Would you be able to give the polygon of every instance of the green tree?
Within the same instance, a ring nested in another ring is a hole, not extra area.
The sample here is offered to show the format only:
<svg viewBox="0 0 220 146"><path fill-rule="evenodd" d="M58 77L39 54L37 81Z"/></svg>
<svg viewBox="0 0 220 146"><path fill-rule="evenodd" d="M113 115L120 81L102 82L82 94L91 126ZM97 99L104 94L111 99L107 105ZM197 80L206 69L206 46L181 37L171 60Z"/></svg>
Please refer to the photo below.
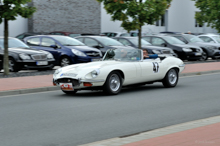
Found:
<svg viewBox="0 0 220 146"><path fill-rule="evenodd" d="M170 6L170 2L173 0L97 0L99 3L103 2L105 10L107 11L107 13L111 15L113 21L117 20L122 21L121 27L122 27L129 32L129 31L134 30L138 30L139 38L139 48L141 48L141 38L142 26L146 24L150 24L151 25L155 23L155 21L159 20L163 14L164 14L166 9Z"/></svg>
<svg viewBox="0 0 220 146"><path fill-rule="evenodd" d="M197 12L195 15L195 17L198 23L201 25L205 23L207 23L207 26L214 28L220 32L220 1L218 0L193 0L191 1L195 1L195 5L199 10L200 8L200 12Z"/></svg>
<svg viewBox="0 0 220 146"><path fill-rule="evenodd" d="M4 62L3 66L4 70L4 74L7 75L9 74L9 66L8 49L8 21L12 20L16 20L16 17L19 15L25 18L28 18L35 12L36 8L34 7L28 6L28 2L29 3L33 0L0 0L0 23L4 22L4 59L3 63Z"/></svg>

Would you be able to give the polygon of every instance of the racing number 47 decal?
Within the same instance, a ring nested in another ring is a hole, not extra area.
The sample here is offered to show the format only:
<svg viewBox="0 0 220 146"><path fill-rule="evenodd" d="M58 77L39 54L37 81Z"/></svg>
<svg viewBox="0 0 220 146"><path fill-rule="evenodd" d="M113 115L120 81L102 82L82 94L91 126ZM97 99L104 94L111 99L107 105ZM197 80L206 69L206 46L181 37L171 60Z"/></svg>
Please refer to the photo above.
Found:
<svg viewBox="0 0 220 146"><path fill-rule="evenodd" d="M158 73L159 69L159 63L155 62L152 62L153 66L153 71L154 73Z"/></svg>

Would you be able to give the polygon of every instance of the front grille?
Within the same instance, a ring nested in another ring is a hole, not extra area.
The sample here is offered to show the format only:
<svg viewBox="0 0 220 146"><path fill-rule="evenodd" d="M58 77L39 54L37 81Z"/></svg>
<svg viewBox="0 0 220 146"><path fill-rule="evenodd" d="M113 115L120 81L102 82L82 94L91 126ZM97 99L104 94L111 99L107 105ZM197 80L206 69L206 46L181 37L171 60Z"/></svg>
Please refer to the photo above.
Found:
<svg viewBox="0 0 220 146"><path fill-rule="evenodd" d="M162 50L162 53L165 54L171 54L170 50Z"/></svg>
<svg viewBox="0 0 220 146"><path fill-rule="evenodd" d="M69 78L63 78L59 79L55 82L60 83L72 83L73 86L79 86L80 84L78 80Z"/></svg>
<svg viewBox="0 0 220 146"><path fill-rule="evenodd" d="M38 54L36 55L32 55L33 60L46 60L47 59L47 55L45 54Z"/></svg>
<svg viewBox="0 0 220 146"><path fill-rule="evenodd" d="M97 52L89 52L91 53L86 53L87 55L93 57L97 57L101 55Z"/></svg>

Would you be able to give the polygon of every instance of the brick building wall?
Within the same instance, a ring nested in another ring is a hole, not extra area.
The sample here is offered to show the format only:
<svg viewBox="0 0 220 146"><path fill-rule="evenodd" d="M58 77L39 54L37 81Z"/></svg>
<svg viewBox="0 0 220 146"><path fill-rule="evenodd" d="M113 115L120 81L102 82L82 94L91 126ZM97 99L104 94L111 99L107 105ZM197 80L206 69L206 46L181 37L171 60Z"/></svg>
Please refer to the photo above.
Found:
<svg viewBox="0 0 220 146"><path fill-rule="evenodd" d="M80 33L92 33L99 34L101 30L101 15L100 4L95 0L32 0L32 5L37 8L37 10L34 14L32 18L29 18L28 25L28 31L31 32L43 32L60 31L64 31Z"/></svg>

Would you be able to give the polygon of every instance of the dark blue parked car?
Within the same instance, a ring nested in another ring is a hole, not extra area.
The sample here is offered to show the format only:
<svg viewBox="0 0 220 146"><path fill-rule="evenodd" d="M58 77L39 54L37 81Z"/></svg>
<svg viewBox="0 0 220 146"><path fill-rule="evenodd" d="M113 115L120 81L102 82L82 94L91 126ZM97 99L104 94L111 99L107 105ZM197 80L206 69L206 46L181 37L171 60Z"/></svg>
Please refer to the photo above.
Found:
<svg viewBox="0 0 220 146"><path fill-rule="evenodd" d="M25 43L33 48L46 51L52 53L56 61L56 65L64 66L77 63L82 63L94 61L98 60L102 57L102 53L98 49L86 46L86 45L79 41L73 38L67 36L49 35L38 35L36 36L26 37L24 40Z"/></svg>

